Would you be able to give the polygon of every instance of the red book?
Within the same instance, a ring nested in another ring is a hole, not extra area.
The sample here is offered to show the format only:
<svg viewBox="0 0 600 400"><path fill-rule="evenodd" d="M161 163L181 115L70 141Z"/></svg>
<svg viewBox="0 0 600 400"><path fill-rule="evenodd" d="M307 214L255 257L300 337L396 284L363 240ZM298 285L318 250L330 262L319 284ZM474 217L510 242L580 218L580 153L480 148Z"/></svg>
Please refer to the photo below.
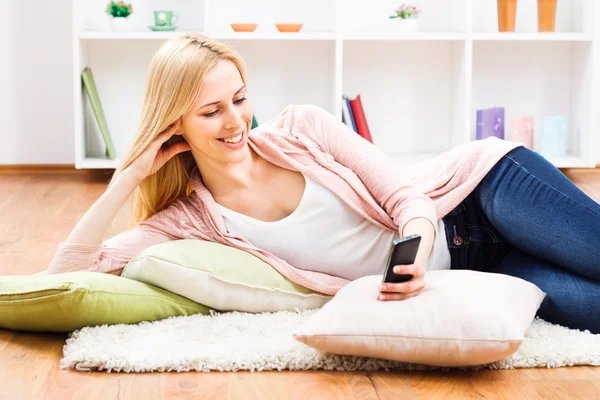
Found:
<svg viewBox="0 0 600 400"><path fill-rule="evenodd" d="M350 100L350 103L355 120L357 128L358 134L370 142L373 143L371 135L364 112L360 96L358 94L355 98Z"/></svg>

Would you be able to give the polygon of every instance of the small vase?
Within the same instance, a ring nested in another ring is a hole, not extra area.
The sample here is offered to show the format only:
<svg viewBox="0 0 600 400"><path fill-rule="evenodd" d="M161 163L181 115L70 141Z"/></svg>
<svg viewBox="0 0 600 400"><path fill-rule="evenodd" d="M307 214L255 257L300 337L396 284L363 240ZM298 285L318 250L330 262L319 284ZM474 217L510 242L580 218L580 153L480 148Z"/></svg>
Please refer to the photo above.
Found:
<svg viewBox="0 0 600 400"><path fill-rule="evenodd" d="M395 32L417 32L419 27L419 20L416 18L404 19L396 18L391 20L391 30Z"/></svg>
<svg viewBox="0 0 600 400"><path fill-rule="evenodd" d="M127 17L112 17L111 16L110 21L111 28L113 32L126 32L130 30L129 25L130 25Z"/></svg>
<svg viewBox="0 0 600 400"><path fill-rule="evenodd" d="M557 5L557 0L538 0L538 32L554 32L555 28L556 11Z"/></svg>
<svg viewBox="0 0 600 400"><path fill-rule="evenodd" d="M499 32L514 32L515 28L517 5L517 0L497 0L498 16L498 26Z"/></svg>

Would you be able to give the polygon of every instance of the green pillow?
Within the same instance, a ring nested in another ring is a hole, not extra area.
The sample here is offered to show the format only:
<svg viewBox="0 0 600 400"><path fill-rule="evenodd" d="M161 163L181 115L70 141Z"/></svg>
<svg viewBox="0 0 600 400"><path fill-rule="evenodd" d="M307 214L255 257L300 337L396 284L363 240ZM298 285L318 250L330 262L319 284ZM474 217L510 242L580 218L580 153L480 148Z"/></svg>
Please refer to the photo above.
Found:
<svg viewBox="0 0 600 400"><path fill-rule="evenodd" d="M292 282L282 275L270 265L250 253L222 244L203 240L184 239L170 241L151 246L143 250L129 261L120 276L156 286L180 295L218 311L263 312L289 311L319 308L331 300L332 296L319 293Z"/></svg>
<svg viewBox="0 0 600 400"><path fill-rule="evenodd" d="M0 328L28 331L68 332L88 326L138 323L144 321L153 321L175 316L190 315L199 313L209 314L210 310L205 306L160 288L123 277L103 273L82 271L48 275L44 271L33 275L9 276L0 276Z"/></svg>

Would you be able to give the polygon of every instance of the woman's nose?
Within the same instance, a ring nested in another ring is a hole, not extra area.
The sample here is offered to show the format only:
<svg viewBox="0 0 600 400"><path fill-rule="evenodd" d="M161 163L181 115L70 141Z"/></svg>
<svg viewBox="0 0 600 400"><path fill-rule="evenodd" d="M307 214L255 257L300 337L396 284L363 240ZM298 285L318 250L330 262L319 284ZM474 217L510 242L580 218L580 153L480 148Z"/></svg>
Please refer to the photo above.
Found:
<svg viewBox="0 0 600 400"><path fill-rule="evenodd" d="M225 124L225 128L228 129L240 129L243 125L244 119L243 121L242 113L237 110L233 109L227 114L227 120Z"/></svg>

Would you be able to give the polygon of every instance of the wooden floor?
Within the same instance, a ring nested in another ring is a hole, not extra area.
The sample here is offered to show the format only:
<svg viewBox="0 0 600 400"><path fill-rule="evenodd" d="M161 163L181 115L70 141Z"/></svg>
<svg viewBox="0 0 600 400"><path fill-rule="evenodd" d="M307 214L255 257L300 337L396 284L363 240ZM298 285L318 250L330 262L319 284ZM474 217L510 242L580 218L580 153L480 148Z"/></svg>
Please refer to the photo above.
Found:
<svg viewBox="0 0 600 400"><path fill-rule="evenodd" d="M600 399L600 367L569 367L554 369L487 370L470 373L352 373L317 371L295 372L181 373L131 374L86 373L59 369L66 334L48 334L17 332L0 329L0 399L141 399L146 400L166 398L231 399L418 399L584 399ZM52 258L58 242L64 240L78 220L106 188L111 171L100 171L0 169L0 275L23 275L44 270ZM600 169L563 171L587 194L600 202ZM107 232L105 239L124 230L128 211L124 207Z"/></svg>

